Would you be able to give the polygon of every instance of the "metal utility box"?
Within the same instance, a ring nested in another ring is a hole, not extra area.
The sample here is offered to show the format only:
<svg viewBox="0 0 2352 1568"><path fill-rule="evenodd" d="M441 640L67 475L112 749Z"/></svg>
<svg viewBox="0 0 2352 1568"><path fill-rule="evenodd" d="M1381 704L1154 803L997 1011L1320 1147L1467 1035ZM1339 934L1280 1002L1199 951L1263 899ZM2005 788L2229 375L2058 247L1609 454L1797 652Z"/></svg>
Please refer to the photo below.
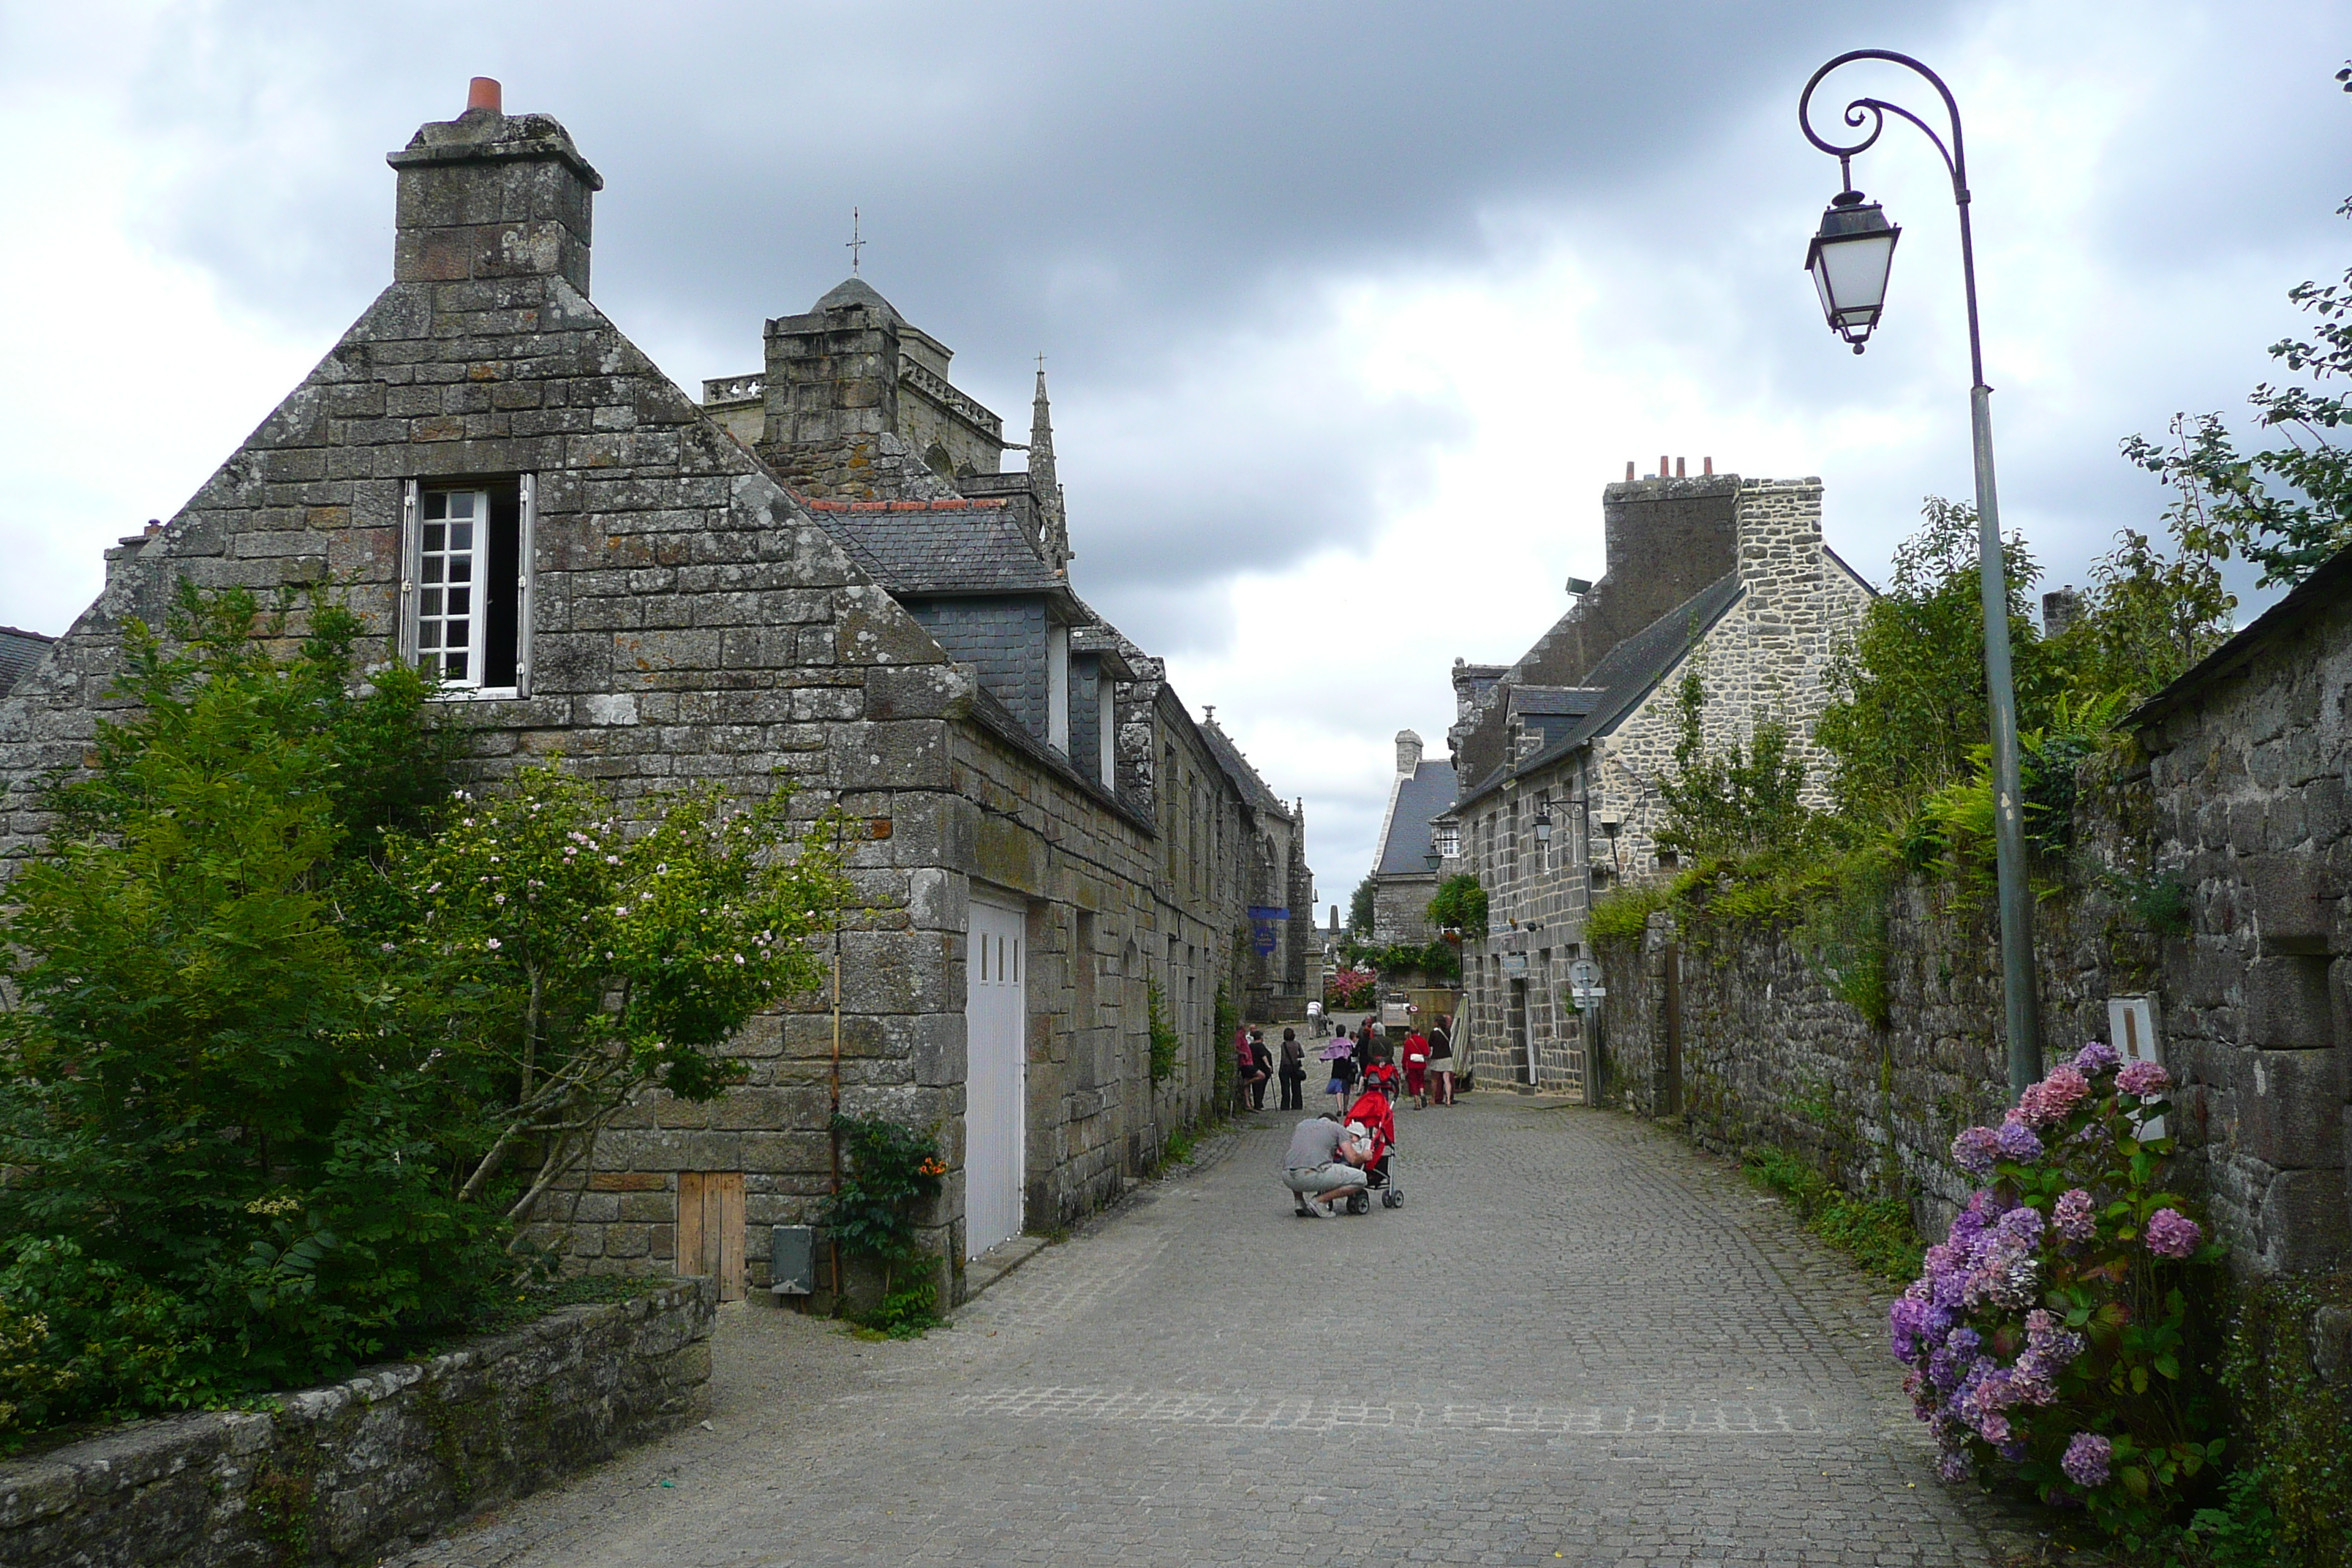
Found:
<svg viewBox="0 0 2352 1568"><path fill-rule="evenodd" d="M812 1294L814 1289L815 1262L815 1229L806 1226L776 1226L772 1227L771 1262L772 1293L779 1296Z"/></svg>

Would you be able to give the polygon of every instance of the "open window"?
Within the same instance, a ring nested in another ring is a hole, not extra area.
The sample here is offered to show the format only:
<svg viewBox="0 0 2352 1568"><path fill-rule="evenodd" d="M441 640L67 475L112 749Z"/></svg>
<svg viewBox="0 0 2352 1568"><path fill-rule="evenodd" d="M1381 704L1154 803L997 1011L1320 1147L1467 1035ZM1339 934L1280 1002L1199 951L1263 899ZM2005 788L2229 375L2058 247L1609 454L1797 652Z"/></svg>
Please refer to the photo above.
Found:
<svg viewBox="0 0 2352 1568"><path fill-rule="evenodd" d="M533 475L499 479L411 480L404 503L401 657L438 679L445 690L491 696L529 696L530 688L530 611L535 500Z"/></svg>

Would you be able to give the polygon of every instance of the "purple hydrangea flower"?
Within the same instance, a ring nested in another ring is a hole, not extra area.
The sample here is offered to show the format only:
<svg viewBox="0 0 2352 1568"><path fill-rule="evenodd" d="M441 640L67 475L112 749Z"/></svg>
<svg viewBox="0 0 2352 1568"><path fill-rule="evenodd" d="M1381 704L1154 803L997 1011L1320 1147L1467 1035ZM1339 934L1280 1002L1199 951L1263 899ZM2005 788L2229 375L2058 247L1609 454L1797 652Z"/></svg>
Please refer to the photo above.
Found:
<svg viewBox="0 0 2352 1568"><path fill-rule="evenodd" d="M2022 1162L2039 1157L2044 1152L2041 1142L2022 1121L2005 1121L1993 1133L1993 1142L2000 1153L2008 1159Z"/></svg>
<svg viewBox="0 0 2352 1568"><path fill-rule="evenodd" d="M2002 1216L1998 1227L2003 1234L2029 1247L2038 1243L2044 1226L2043 1215L2029 1206L2021 1205Z"/></svg>
<svg viewBox="0 0 2352 1568"><path fill-rule="evenodd" d="M2094 1041L2085 1045L2074 1059L2074 1065L2076 1070L2087 1078L2118 1067L2121 1059L2120 1055L2110 1046L2103 1042Z"/></svg>
<svg viewBox="0 0 2352 1568"><path fill-rule="evenodd" d="M2158 1209L2148 1220L2145 1235L2149 1250L2162 1257L2178 1259L2189 1257L2202 1241L2201 1227L2169 1206Z"/></svg>
<svg viewBox="0 0 2352 1568"><path fill-rule="evenodd" d="M2123 1065L2117 1073L2117 1087L2120 1091L2146 1098L2163 1094L2170 1086L2169 1075L2160 1064L2144 1059L2136 1059Z"/></svg>
<svg viewBox="0 0 2352 1568"><path fill-rule="evenodd" d="M1939 1477L1946 1481L1956 1483L1967 1480L1970 1475L1971 1466L1964 1450L1947 1450L1939 1456L1937 1467Z"/></svg>
<svg viewBox="0 0 2352 1568"><path fill-rule="evenodd" d="M1972 1175L1981 1177L1990 1174L1998 1156L1996 1136L1990 1128L1979 1126L1967 1129L1955 1138L1950 1152L1955 1163Z"/></svg>
<svg viewBox="0 0 2352 1568"><path fill-rule="evenodd" d="M2026 1442L2021 1438L2000 1445L1997 1451L2001 1458L2010 1463L2021 1463L2027 1458L2030 1450Z"/></svg>
<svg viewBox="0 0 2352 1568"><path fill-rule="evenodd" d="M2071 1440L2061 1461L2061 1468L2069 1479L2084 1488L2095 1488L2105 1484L2109 1479L2112 1456L2112 1444L2109 1439L2088 1432L2077 1432Z"/></svg>
<svg viewBox="0 0 2352 1568"><path fill-rule="evenodd" d="M1924 1283L1913 1285L1905 1296L1895 1301L1889 1309L1889 1334L1892 1352L1897 1359L1909 1362L1916 1355L1919 1342L1925 1331L1926 1317L1930 1309Z"/></svg>
<svg viewBox="0 0 2352 1568"><path fill-rule="evenodd" d="M2053 1205L2053 1219L2057 1231L2071 1242L2085 1243L2096 1238L2096 1224L2093 1200L2085 1189L2075 1188L2063 1194Z"/></svg>

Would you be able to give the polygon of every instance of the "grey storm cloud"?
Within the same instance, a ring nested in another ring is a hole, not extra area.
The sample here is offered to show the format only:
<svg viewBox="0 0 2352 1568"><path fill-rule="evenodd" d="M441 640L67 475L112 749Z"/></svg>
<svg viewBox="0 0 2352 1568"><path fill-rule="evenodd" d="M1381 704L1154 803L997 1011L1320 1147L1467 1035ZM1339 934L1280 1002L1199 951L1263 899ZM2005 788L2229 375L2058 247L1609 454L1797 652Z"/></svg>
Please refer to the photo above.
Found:
<svg viewBox="0 0 2352 1568"><path fill-rule="evenodd" d="M866 276L959 353L958 377L1020 425L1031 354L1046 351L1061 417L1091 435L1088 407L1125 404L1208 337L1295 329L1319 274L1457 262L1480 250L1479 213L1504 205L1608 202L1670 185L1673 167L1870 16L1869 5L1659 5L1005 6L883 5L462 6L191 8L163 14L125 111L131 132L191 153L152 221L157 242L205 266L243 307L331 329L383 282L391 183L378 161L421 121L455 113L467 73L502 76L510 109L555 113L608 179L598 214L596 292L681 381L756 367L761 318L803 308L845 270L848 209L863 212ZM1345 389L1302 388L1297 417L1275 429L1169 428L1146 403L1125 439L1062 444L1080 512L1085 579L1100 593L1133 585L1154 600L1216 583L1239 555L1276 567L1358 532L1458 428L1448 409L1409 400L1350 407ZM1191 639L1199 617L1139 606L1141 620Z"/></svg>

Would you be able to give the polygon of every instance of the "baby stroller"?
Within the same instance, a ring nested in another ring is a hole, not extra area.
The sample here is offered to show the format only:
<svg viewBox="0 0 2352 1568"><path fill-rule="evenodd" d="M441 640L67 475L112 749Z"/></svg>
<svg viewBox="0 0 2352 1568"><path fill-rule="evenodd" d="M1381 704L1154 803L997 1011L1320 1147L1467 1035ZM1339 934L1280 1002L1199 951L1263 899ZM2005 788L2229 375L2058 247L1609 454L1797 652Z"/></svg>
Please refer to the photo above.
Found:
<svg viewBox="0 0 2352 1568"><path fill-rule="evenodd" d="M1388 1066L1383 1080L1373 1077L1386 1064L1376 1064L1367 1070L1365 1089L1349 1108L1347 1121L1363 1125L1371 1138L1374 1158L1363 1167L1367 1181L1366 1189L1351 1195L1347 1203L1348 1213L1360 1215L1370 1211L1372 1192L1378 1192L1382 1207L1401 1207L1404 1195L1393 1177L1394 1117L1388 1087L1393 1084L1396 1069Z"/></svg>

